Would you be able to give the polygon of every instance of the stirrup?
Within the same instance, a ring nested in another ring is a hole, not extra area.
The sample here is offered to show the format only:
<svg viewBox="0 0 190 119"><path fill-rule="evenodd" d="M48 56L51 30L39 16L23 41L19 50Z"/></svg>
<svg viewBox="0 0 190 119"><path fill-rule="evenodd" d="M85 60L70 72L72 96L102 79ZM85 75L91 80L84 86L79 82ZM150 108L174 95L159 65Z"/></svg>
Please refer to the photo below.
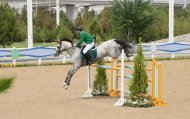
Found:
<svg viewBox="0 0 190 119"><path fill-rule="evenodd" d="M90 60L88 60L87 63L87 65L91 65L93 62Z"/></svg>
<svg viewBox="0 0 190 119"><path fill-rule="evenodd" d="M92 60L86 59L87 65L91 65L93 63Z"/></svg>

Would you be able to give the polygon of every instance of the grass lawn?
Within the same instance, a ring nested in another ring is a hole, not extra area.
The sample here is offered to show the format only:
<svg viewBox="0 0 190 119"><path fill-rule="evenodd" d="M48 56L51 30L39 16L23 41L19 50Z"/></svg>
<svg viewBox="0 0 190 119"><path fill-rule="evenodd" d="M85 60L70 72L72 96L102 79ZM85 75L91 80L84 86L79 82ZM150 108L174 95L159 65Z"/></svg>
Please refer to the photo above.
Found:
<svg viewBox="0 0 190 119"><path fill-rule="evenodd" d="M14 48L12 47L21 48L27 48L28 47L28 43L26 42L16 42L14 43L10 46L6 46L6 48ZM55 42L51 42L53 43L33 43L33 47L39 47L37 46L48 47L56 47L57 45L57 43ZM1 44L0 47L1 48L3 48Z"/></svg>

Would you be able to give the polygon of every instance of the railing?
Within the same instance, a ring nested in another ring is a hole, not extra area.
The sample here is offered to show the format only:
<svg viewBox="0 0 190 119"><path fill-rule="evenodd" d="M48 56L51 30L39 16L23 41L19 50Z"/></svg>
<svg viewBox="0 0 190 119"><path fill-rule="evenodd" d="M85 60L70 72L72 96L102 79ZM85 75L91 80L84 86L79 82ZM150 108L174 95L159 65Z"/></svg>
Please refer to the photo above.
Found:
<svg viewBox="0 0 190 119"><path fill-rule="evenodd" d="M175 56L190 56L190 43L179 43L175 42L173 43L167 43L153 44L155 43L149 44L143 44L143 50L144 54L147 58L149 56L154 57L152 56L161 57L159 56L164 57L168 57L175 58Z"/></svg>
<svg viewBox="0 0 190 119"><path fill-rule="evenodd" d="M102 5L106 4L106 5L110 4L111 1L114 1L112 0L60 0L60 4L88 4L92 5L93 4L101 4L99 5L103 4ZM52 1L46 0L36 0L38 1L33 1L33 4L42 4L40 5L45 4L43 5L48 4L48 5L51 4L55 4L56 2L56 0L50 0ZM8 1L5 0L1 2L8 2L14 4L14 3L19 4L26 4L26 0L18 0L15 2L14 0L10 0ZM149 0L154 4L158 4L156 3L163 4L168 4L169 2L169 0ZM188 3L186 4L190 3L190 0L174 0L174 3L177 4L184 4ZM144 0L146 1L148 0Z"/></svg>
<svg viewBox="0 0 190 119"><path fill-rule="evenodd" d="M190 0L174 0L174 5L177 6L186 7L188 3L189 5L190 1ZM169 2L169 0L151 0L152 3L156 5L157 4L161 5L162 4L168 4Z"/></svg>
<svg viewBox="0 0 190 119"><path fill-rule="evenodd" d="M18 48L0 49L0 64L13 63L13 65L16 65L16 62L26 62L37 61L38 65L41 65L42 61L51 61L49 62L62 61L64 64L66 61L70 61L70 58L68 54L66 53L63 54L59 57L54 57L55 49L55 48L40 47L36 47L34 48L29 48L31 49L25 48ZM175 58L175 56L190 56L190 43L179 43L173 42L175 43L167 43L153 44L155 43L149 44L142 44L143 50L145 57L154 57L152 56L159 57L168 57ZM134 45L134 46L136 50L137 45Z"/></svg>
<svg viewBox="0 0 190 119"><path fill-rule="evenodd" d="M42 58L45 62L45 60L52 61L62 61L64 63L66 62L66 58L68 58L68 55L64 53L64 54L59 57L54 57L55 49L55 48L40 47L36 47L34 48L12 48L4 49L0 49L0 64L4 64L12 62L15 67L17 61L18 62L33 62L37 61L39 66L40 64L41 66L42 60Z"/></svg>

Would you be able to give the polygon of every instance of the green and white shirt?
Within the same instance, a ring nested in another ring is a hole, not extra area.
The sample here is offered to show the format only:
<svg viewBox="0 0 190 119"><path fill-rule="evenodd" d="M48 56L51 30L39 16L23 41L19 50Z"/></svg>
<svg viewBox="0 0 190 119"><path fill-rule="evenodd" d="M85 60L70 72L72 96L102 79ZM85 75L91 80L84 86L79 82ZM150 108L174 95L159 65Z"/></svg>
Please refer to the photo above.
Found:
<svg viewBox="0 0 190 119"><path fill-rule="evenodd" d="M87 44L91 44L92 43L94 38L88 33L84 31L81 31L80 34L80 39L78 43L77 42L77 46L79 46L84 42Z"/></svg>

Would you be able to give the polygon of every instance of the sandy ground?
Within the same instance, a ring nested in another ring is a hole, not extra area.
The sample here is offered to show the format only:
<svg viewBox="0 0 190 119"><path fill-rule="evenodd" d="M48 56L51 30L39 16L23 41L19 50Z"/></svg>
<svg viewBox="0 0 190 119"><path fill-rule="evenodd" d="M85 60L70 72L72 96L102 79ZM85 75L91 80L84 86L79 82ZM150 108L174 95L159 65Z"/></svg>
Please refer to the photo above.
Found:
<svg viewBox="0 0 190 119"><path fill-rule="evenodd" d="M130 119L190 119L190 64L190 60L172 60L168 61L162 61L163 73L163 98L169 105L165 107L141 108L120 107L112 106L117 100L118 98L105 97L101 97L85 98L79 97L85 92L87 88L86 73L86 68L82 68L75 74L73 78L72 83L68 90L63 90L62 84L67 72L71 65L53 66L26 67L10 68L6 68L0 69L0 75L11 74L11 75L16 74L16 79L12 88L6 93L0 94L0 119L123 119L121 118ZM95 74L95 68L92 68L91 74L93 78ZM146 62L149 64L151 62Z"/></svg>

